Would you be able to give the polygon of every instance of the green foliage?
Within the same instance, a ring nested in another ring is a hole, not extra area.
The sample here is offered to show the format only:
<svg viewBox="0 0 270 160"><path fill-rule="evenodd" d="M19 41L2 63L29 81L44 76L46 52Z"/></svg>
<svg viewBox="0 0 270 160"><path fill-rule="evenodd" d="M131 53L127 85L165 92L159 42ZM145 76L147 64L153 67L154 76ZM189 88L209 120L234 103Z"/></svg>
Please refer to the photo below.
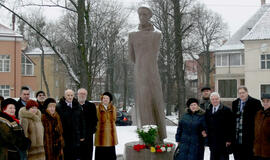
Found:
<svg viewBox="0 0 270 160"><path fill-rule="evenodd" d="M140 139L144 142L146 146L155 146L156 144L155 145L157 134L157 128L152 128L151 126L147 129L137 129L137 132Z"/></svg>

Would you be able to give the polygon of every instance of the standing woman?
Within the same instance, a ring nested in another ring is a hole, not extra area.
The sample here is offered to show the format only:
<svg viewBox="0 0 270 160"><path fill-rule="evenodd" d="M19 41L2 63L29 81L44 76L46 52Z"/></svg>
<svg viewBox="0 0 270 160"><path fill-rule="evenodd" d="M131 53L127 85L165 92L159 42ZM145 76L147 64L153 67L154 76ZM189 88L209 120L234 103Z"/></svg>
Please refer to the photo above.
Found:
<svg viewBox="0 0 270 160"><path fill-rule="evenodd" d="M97 129L95 136L95 147L96 145L95 154L95 160L116 160L116 154L115 147L118 143L116 129L115 120L116 122L116 107L112 105L112 103L113 97L111 93L107 92L106 92L102 94L101 101L102 101L97 107L97 116L98 120Z"/></svg>
<svg viewBox="0 0 270 160"><path fill-rule="evenodd" d="M26 156L26 151L30 146L30 140L25 137L23 130L19 123L19 120L16 118L15 113L16 109L17 101L11 98L7 98L9 99L4 100L1 102L0 121L0 160L25 160Z"/></svg>
<svg viewBox="0 0 270 160"><path fill-rule="evenodd" d="M207 135L206 136L206 131L205 116L204 118L205 111L199 107L199 102L198 100L194 98L189 98L186 104L188 108L187 109L187 113L184 114L182 118L179 122L176 135L176 142L178 142L179 146L179 153L177 157L176 156L176 160L203 160L204 158L204 144L205 140L204 139Z"/></svg>
<svg viewBox="0 0 270 160"><path fill-rule="evenodd" d="M253 147L254 155L256 160L270 160L270 94L263 94L261 98L263 107L264 108L257 112L255 119L255 132L254 149Z"/></svg>
<svg viewBox="0 0 270 160"><path fill-rule="evenodd" d="M63 152L64 142L62 134L63 134L62 124L59 116L57 112L56 111L56 101L52 98L47 98L44 103L43 105L45 110L44 109L44 113L42 116L42 121L44 128L44 146L45 150L46 160L63 160Z"/></svg>
<svg viewBox="0 0 270 160"><path fill-rule="evenodd" d="M37 102L32 100L28 100L25 107L21 108L19 112L19 116L21 121L21 124L24 130L25 135L31 140L31 146L28 152L28 160L45 160L44 143L43 144L44 138L43 140L44 134L44 129L41 120L41 113L37 106L39 106Z"/></svg>

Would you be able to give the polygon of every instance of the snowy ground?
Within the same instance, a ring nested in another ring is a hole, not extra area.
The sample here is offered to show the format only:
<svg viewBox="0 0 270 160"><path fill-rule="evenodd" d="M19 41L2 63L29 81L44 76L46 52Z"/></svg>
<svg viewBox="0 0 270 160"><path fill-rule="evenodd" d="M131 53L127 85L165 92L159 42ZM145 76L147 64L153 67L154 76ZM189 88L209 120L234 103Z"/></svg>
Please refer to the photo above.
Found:
<svg viewBox="0 0 270 160"><path fill-rule="evenodd" d="M124 147L125 143L131 142L134 141L138 141L139 139L136 132L136 126L117 126L117 132L119 144L116 147L116 151L117 155L122 155L124 151ZM178 126L167 126L167 139L164 140L168 142L175 143L176 145L175 140L175 135L177 127ZM206 147L204 160L208 160L210 159L210 155L208 147L207 149ZM233 156L231 154L230 156L230 160L233 160Z"/></svg>

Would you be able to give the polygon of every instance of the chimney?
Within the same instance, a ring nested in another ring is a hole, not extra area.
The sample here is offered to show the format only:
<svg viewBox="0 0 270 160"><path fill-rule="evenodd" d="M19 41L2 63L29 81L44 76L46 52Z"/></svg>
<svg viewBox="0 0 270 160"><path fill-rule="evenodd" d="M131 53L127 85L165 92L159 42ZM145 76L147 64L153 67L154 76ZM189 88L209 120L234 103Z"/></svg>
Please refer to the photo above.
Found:
<svg viewBox="0 0 270 160"><path fill-rule="evenodd" d="M265 5L266 1L267 0L261 0L261 6Z"/></svg>

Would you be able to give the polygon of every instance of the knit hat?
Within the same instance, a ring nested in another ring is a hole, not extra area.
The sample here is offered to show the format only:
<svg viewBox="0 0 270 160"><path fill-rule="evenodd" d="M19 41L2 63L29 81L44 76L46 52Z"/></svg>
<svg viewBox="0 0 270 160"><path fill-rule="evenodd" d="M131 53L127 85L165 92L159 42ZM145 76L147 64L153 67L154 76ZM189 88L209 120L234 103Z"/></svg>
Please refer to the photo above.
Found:
<svg viewBox="0 0 270 160"><path fill-rule="evenodd" d="M25 109L30 109L32 107L37 107L38 109L38 105L39 106L37 102L33 100L28 100L25 107L27 108Z"/></svg>
<svg viewBox="0 0 270 160"><path fill-rule="evenodd" d="M104 92L102 95L101 101L102 100L104 95L108 96L110 98L110 102L113 101L113 97L111 93L109 92Z"/></svg>
<svg viewBox="0 0 270 160"><path fill-rule="evenodd" d="M11 98L8 98L4 100L1 102L1 110L4 111L9 104L11 104L15 105L15 108L18 104L19 103L15 100Z"/></svg>
<svg viewBox="0 0 270 160"><path fill-rule="evenodd" d="M188 107L193 103L197 103L199 106L199 101L195 98L189 98L186 103L187 108Z"/></svg>
<svg viewBox="0 0 270 160"><path fill-rule="evenodd" d="M47 110L48 105L51 103L56 103L56 100L52 98L47 98L44 102L44 106Z"/></svg>

